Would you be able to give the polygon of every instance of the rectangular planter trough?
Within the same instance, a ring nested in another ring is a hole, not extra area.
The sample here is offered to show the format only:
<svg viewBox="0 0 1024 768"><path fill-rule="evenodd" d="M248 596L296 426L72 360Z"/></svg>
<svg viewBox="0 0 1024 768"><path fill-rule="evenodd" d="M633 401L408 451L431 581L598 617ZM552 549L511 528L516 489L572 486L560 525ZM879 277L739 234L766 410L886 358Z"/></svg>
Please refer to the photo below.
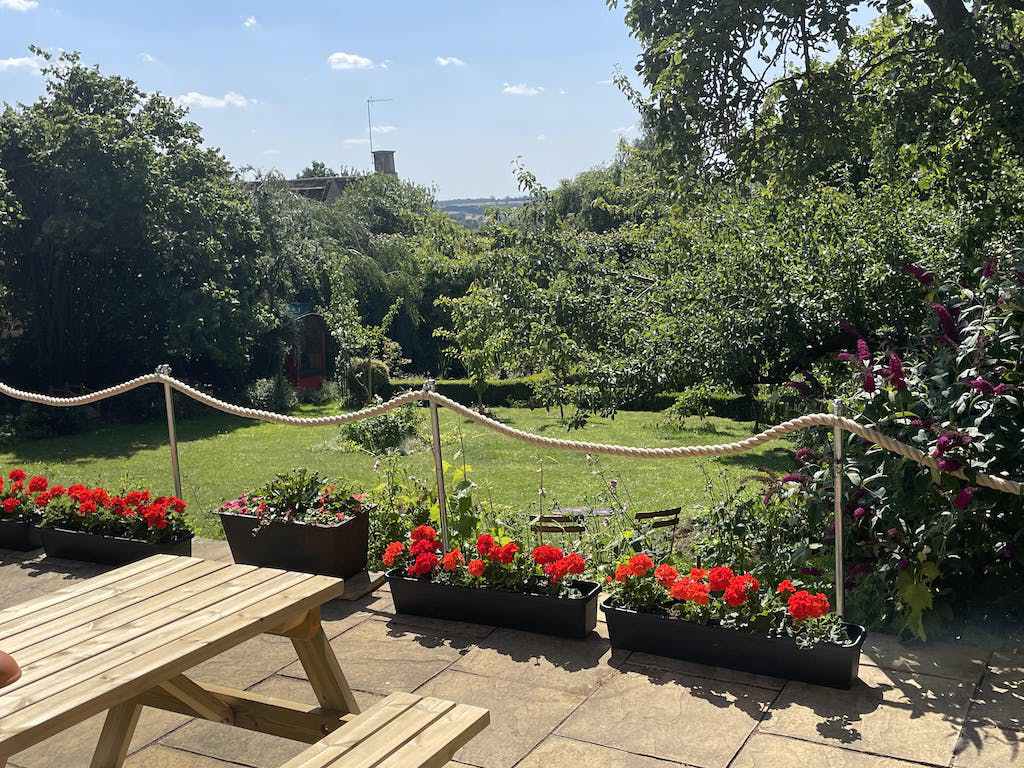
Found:
<svg viewBox="0 0 1024 768"><path fill-rule="evenodd" d="M22 551L28 551L40 548L42 544L39 529L34 523L22 520L0 520L0 548Z"/></svg>
<svg viewBox="0 0 1024 768"><path fill-rule="evenodd" d="M369 530L367 514L360 514L350 517L338 526L321 526L274 521L254 534L258 521L257 517L221 512L220 519L235 563L277 568L342 578L350 578L366 569Z"/></svg>
<svg viewBox="0 0 1024 768"><path fill-rule="evenodd" d="M849 689L857 678L860 654L866 635L865 628L847 623L846 628L851 641L849 647L823 643L807 649L799 648L792 639L785 637L772 637L711 625L703 625L667 616L632 611L606 604L601 607L605 614L612 647L649 653L714 666L845 689Z"/></svg>
<svg viewBox="0 0 1024 768"><path fill-rule="evenodd" d="M54 528L41 528L42 544L48 557L60 558L115 565L122 565L159 554L169 554L187 556L191 555L192 537L173 542L157 544L139 540L107 536L86 532L65 530Z"/></svg>
<svg viewBox="0 0 1024 768"><path fill-rule="evenodd" d="M397 612L435 618L497 626L565 637L584 638L596 628L597 604L600 587L597 583L582 581L568 582L583 594L577 598L562 598L549 595L520 593L491 589L454 586L407 577L396 568L386 574Z"/></svg>

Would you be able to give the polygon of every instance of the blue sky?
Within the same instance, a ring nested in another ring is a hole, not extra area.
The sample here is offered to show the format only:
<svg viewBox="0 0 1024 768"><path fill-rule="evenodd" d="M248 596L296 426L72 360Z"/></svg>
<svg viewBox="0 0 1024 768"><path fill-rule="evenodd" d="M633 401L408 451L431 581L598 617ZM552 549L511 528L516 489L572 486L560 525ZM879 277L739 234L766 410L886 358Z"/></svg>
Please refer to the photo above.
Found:
<svg viewBox="0 0 1024 768"><path fill-rule="evenodd" d="M143 90L163 92L191 105L193 119L203 126L208 143L220 147L236 166L250 165L293 175L312 159L362 168L370 167L365 101L370 97L395 99L374 106L375 148L396 150L399 175L435 187L440 198L516 194L511 163L518 157L548 185L613 157L619 134L635 130L636 114L623 95L608 82L617 66L630 74L639 50L623 23L621 10L609 11L602 0L385 0L367 1L179 0L173 3L130 0L0 0L0 102L30 102L42 92L42 82L26 46L81 51L84 61L135 79Z"/></svg>

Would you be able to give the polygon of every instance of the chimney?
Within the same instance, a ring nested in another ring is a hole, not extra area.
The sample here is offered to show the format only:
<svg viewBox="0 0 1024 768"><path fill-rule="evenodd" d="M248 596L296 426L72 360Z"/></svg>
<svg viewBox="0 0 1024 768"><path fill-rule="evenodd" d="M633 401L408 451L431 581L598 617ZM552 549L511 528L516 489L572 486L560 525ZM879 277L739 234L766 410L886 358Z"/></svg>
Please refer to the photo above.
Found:
<svg viewBox="0 0 1024 768"><path fill-rule="evenodd" d="M377 173L397 176L395 164L395 151L391 150L373 150L374 171Z"/></svg>

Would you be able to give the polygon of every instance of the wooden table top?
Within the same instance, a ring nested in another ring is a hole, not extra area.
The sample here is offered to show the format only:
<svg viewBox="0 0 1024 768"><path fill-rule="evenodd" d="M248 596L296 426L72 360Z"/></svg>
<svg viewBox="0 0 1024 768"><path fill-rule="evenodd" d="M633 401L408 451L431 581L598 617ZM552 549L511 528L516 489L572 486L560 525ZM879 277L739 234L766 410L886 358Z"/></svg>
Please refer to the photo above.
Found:
<svg viewBox="0 0 1024 768"><path fill-rule="evenodd" d="M15 658L24 670L20 681L0 691L0 758L15 753L96 714L130 700L181 673L249 639L275 629L342 594L344 582L336 578L161 554L33 600L0 610L0 647Z"/></svg>

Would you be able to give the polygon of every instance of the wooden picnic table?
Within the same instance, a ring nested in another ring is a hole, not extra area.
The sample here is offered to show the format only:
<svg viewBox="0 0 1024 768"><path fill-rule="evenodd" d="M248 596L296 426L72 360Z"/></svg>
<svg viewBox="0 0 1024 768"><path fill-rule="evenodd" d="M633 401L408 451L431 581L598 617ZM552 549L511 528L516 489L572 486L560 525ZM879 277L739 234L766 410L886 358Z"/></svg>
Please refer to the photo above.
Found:
<svg viewBox="0 0 1024 768"><path fill-rule="evenodd" d="M419 729L408 731L419 739L433 739L450 753L488 724L487 711L407 694L396 694L362 715L320 623L320 605L343 594L344 582L336 578L161 554L28 602L0 610L0 646L22 665L22 680L0 691L0 768L15 754L100 712L108 712L90 768L121 768L143 705L310 743L315 754L297 765L349 765L340 757L356 748L379 750L395 739L377 732L400 715ZM319 702L318 708L191 680L184 672L260 634L289 636ZM402 747L401 741L386 747L385 756Z"/></svg>

